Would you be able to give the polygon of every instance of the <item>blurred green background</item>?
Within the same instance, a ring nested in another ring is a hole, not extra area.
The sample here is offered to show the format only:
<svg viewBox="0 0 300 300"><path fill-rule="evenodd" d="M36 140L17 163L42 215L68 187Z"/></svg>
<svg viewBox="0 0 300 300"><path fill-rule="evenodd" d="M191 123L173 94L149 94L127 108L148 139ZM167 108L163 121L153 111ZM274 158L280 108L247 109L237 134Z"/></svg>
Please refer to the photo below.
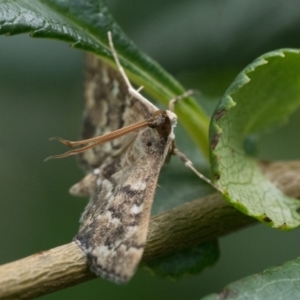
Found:
<svg viewBox="0 0 300 300"><path fill-rule="evenodd" d="M70 242L77 231L79 217L85 206L87 200L73 198L68 193L68 188L82 177L82 172L73 158L43 163L43 159L51 155L64 152L62 145L47 142L49 137L58 135L72 140L79 137L83 104L83 79L84 53L73 49L61 42L35 39L24 36L0 37L0 238L0 264L8 262ZM259 55L275 49L289 47L300 48L300 9L298 0L249 0L161 1L116 0L107 2L114 16L125 31L136 44L182 82L188 88L192 87L201 90L203 95L197 98L210 114L222 94L238 72ZM297 257L300 253L298 231L283 232L257 225L220 239L221 258L215 266L195 277L174 281L154 277L142 268L127 286L117 286L101 279L91 281L44 297L43 299L197 299L209 293L220 291L223 286L246 275L261 271L265 268ZM260 140L258 157L271 160L286 159L298 159L300 155L299 133L300 113L296 112L287 126ZM163 175L176 168L177 180L164 186L162 177L154 210L158 212L180 203L183 196L191 200L201 196L202 188L198 188L199 182L193 178L189 180L190 173L176 159L163 171ZM178 146L197 162L198 167L208 167L199 152L184 140L180 127L177 139ZM185 188L179 191L177 181L184 181ZM171 205L166 202L166 194L170 200Z"/></svg>

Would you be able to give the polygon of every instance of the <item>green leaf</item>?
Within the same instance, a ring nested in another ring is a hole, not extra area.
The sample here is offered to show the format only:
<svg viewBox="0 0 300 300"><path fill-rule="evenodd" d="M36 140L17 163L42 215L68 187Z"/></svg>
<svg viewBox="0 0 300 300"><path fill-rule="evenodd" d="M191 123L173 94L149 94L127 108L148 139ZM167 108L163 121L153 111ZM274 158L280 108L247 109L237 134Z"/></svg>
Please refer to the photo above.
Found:
<svg viewBox="0 0 300 300"><path fill-rule="evenodd" d="M3 1L0 1L0 34L12 35L29 32L32 37L47 38L58 39L71 44L72 47L92 52L108 62L114 65L108 45L107 36L108 31L112 32L113 38L121 63L126 70L131 80L137 84L144 86L145 90L154 97L158 101L167 105L169 100L175 96L183 93L184 89L179 83L156 63L147 56L139 51L135 45L131 42L118 25L110 14L104 1L100 0L75 0L71 1L67 0L15 0ZM205 155L208 156L208 118L192 97L180 102L176 107L176 112L183 125L194 141L202 150Z"/></svg>
<svg viewBox="0 0 300 300"><path fill-rule="evenodd" d="M295 260L288 262L281 266L267 269L263 273L250 276L230 284L219 294L211 294L201 299L204 300L218 300L223 299L230 300L232 299L237 300L241 299L245 300L249 299L264 300L272 300L277 299L292 300L300 298L300 257Z"/></svg>
<svg viewBox="0 0 300 300"><path fill-rule="evenodd" d="M300 225L300 204L298 200L286 196L263 176L255 159L247 155L245 151L252 137L260 133L267 132L285 122L290 114L300 105L300 50L284 49L265 54L257 59L240 73L228 89L214 113L210 127L211 159L213 174L217 183L224 191L225 198L233 205L243 212L273 227L284 229L291 229Z"/></svg>
<svg viewBox="0 0 300 300"><path fill-rule="evenodd" d="M219 254L218 241L213 241L201 244L192 248L186 249L176 253L171 254L165 257L161 257L150 261L145 264L146 268L156 275L163 277L168 277L173 279L177 279L183 276L187 275L191 276L196 275L202 272L203 270L212 265L218 260Z"/></svg>

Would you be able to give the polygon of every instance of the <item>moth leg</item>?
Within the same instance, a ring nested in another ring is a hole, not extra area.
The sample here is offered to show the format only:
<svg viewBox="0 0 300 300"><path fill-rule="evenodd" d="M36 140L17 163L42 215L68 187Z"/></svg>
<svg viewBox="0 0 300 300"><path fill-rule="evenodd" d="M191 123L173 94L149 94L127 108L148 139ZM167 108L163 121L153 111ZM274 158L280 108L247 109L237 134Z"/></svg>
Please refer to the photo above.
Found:
<svg viewBox="0 0 300 300"><path fill-rule="evenodd" d="M141 87L137 90L133 88L130 82L128 77L125 72L119 60L116 50L115 50L112 38L111 32L109 30L108 34L109 46L110 44L111 51L115 61L120 72L127 85L129 94L147 105L152 104L152 103L141 94L140 95L140 90L144 87ZM198 92L194 90L189 90L178 96L170 100L169 105L169 110L174 113L174 104L180 100ZM157 108L153 105L153 108L157 110Z"/></svg>
<svg viewBox="0 0 300 300"><path fill-rule="evenodd" d="M198 94L200 92L192 89L189 90L188 90L182 94L178 96L177 96L169 101L169 110L172 112L174 112L174 106L178 101L183 99L189 96L194 94Z"/></svg>
<svg viewBox="0 0 300 300"><path fill-rule="evenodd" d="M145 87L143 86L141 86L135 91L139 92Z"/></svg>
<svg viewBox="0 0 300 300"><path fill-rule="evenodd" d="M181 151L174 147L172 150L173 154L177 155L185 165L189 168L200 178L209 184L214 188L221 193L224 193L224 191L218 186L213 183L210 179L206 177L202 174L194 167L192 163Z"/></svg>
<svg viewBox="0 0 300 300"><path fill-rule="evenodd" d="M139 90L134 89L129 80L119 60L116 50L115 50L112 38L111 32L109 30L108 35L109 44L111 49L111 51L113 56L119 70L128 88L128 91L131 96L139 100L143 103L148 106L150 105L154 107L152 108L155 110L157 110L156 106L155 106L147 99L141 94L140 93L141 88L137 89Z"/></svg>

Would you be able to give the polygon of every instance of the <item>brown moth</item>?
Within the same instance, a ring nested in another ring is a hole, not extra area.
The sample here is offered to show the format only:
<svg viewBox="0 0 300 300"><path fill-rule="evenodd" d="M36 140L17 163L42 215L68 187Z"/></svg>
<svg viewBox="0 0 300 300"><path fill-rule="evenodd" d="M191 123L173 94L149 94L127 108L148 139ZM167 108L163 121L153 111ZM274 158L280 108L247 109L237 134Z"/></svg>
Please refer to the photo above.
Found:
<svg viewBox="0 0 300 300"><path fill-rule="evenodd" d="M91 199L81 219L81 224L79 232L74 240L87 255L91 263L91 270L98 275L118 283L125 283L133 276L142 256L146 240L151 208L158 177L166 156L170 153L173 139L173 127L167 136L161 136L156 128L147 127L137 131L132 132L81 154L81 160L84 165L95 169L81 182L72 187L70 191L74 194L92 194ZM119 73L106 65L95 57L89 56L88 61L89 66L86 84L86 106L84 114L84 128L83 137L88 138L104 134L134 123L151 118L158 109L131 97L126 86ZM172 113L170 122L176 123L176 117Z"/></svg>
<svg viewBox="0 0 300 300"><path fill-rule="evenodd" d="M83 115L83 141L72 142L58 138L54 138L69 146L81 146L62 155L53 156L49 158L60 158L80 153L80 160L89 172L85 178L70 189L71 194L79 196L91 196L90 200L81 218L79 231L74 240L87 256L91 264L91 270L97 275L118 283L125 283L133 276L142 257L146 241L151 208L160 170L167 156L175 153L202 178L212 184L210 180L205 178L194 169L190 161L174 147L174 140L175 136L173 131L177 121L177 117L171 110L161 111L141 95L138 90L133 89L127 77L120 64L109 33L111 49L118 67L118 72L94 56L88 54L85 88L85 107ZM187 96L191 92L187 92L182 96ZM171 102L171 107L178 98Z"/></svg>

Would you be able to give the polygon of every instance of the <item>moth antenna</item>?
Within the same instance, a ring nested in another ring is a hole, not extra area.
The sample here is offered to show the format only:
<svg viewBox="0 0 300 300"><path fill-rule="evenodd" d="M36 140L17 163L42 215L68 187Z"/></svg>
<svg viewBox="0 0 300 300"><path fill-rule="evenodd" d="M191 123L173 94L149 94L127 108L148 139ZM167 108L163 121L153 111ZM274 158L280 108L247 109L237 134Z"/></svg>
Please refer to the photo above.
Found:
<svg viewBox="0 0 300 300"><path fill-rule="evenodd" d="M75 142L73 141L66 140L60 137L52 137L48 139L50 140L49 141L57 140L63 144L69 147L79 146L80 145L85 144L78 141ZM84 142L83 140L82 142Z"/></svg>
<svg viewBox="0 0 300 300"><path fill-rule="evenodd" d="M149 120L145 120L138 122L119 129L104 135L89 139L75 142L68 141L58 137L51 138L50 140L57 140L64 144L68 146L71 145L70 147L84 145L88 144L87 145L87 146L69 151L63 154L51 156L45 159L44 161L47 161L51 159L62 158L63 158L81 153L94 147L109 141L120 137L141 128L146 127L149 125Z"/></svg>
<svg viewBox="0 0 300 300"><path fill-rule="evenodd" d="M180 151L176 148L174 148L173 151L173 153L177 155L185 165L189 168L200 178L209 184L214 188L221 193L225 192L219 187L213 183L210 179L206 177L202 174L195 168L190 160Z"/></svg>
<svg viewBox="0 0 300 300"><path fill-rule="evenodd" d="M53 137L49 139L50 141L55 140L57 140L63 144L64 144L69 147L82 146L92 143L100 143L104 143L122 136L128 133L141 128L148 126L149 123L147 119L142 121L138 122L119 129L109 133L103 135L88 139L79 141L72 141L66 140L60 137Z"/></svg>
<svg viewBox="0 0 300 300"><path fill-rule="evenodd" d="M86 151L92 148L103 143L102 141L98 142L97 142L84 147L68 151L68 152L58 155L51 156L46 158L44 161L45 162L51 159L55 159L68 157L69 156L78 154Z"/></svg>
<svg viewBox="0 0 300 300"><path fill-rule="evenodd" d="M188 90L182 94L178 96L177 96L169 101L169 110L172 112L174 112L174 106L178 101L188 97L195 94L199 94L200 92L196 90L192 89L191 89L189 90Z"/></svg>
<svg viewBox="0 0 300 300"><path fill-rule="evenodd" d="M112 54L119 70L128 88L128 91L131 96L139 100L147 106L151 105L153 109L157 110L157 108L147 99L141 94L140 93L140 88L137 90L133 88L121 64L118 57L116 50L115 50L112 38L112 35L110 31L108 31L108 35L109 45L111 49Z"/></svg>

